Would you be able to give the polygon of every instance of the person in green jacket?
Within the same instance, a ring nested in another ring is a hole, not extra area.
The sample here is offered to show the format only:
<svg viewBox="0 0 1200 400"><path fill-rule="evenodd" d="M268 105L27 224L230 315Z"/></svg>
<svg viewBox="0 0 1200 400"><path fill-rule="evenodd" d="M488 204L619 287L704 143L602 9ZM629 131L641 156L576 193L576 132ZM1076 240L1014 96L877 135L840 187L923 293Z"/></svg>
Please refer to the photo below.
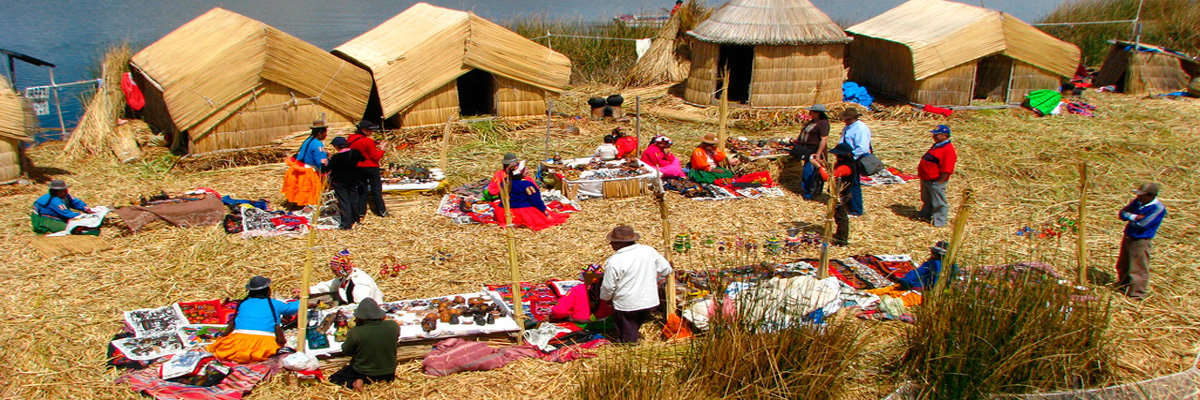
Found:
<svg viewBox="0 0 1200 400"><path fill-rule="evenodd" d="M329 381L361 392L364 385L380 381L389 382L394 380L397 363L396 353L399 335L399 325L394 321L385 319L385 313L373 298L368 297L360 301L354 315L356 319L356 326L350 330L342 346L343 353L351 357L349 364L329 377Z"/></svg>

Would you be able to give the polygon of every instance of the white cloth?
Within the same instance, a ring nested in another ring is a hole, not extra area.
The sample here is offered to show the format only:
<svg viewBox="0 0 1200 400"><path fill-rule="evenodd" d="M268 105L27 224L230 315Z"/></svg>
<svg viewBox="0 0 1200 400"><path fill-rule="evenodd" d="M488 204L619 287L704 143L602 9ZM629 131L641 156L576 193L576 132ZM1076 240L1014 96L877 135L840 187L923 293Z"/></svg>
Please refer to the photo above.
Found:
<svg viewBox="0 0 1200 400"><path fill-rule="evenodd" d="M635 243L620 249L606 260L604 277L601 287L600 299L612 301L614 309L621 311L636 311L658 306L659 302L657 286L659 278L664 278L672 272L672 268L665 258L652 247Z"/></svg>
<svg viewBox="0 0 1200 400"><path fill-rule="evenodd" d="M651 46L653 40L649 38L645 38L643 39L635 39L635 50L637 59L641 60L640 59L648 50Z"/></svg>
<svg viewBox="0 0 1200 400"><path fill-rule="evenodd" d="M105 217L110 211L109 207L101 206L91 207L91 213L85 213L75 218L68 220L66 227L61 231L47 234L44 236L68 236L70 232L76 228L94 229L100 227Z"/></svg>
<svg viewBox="0 0 1200 400"><path fill-rule="evenodd" d="M324 293L335 293L335 298L339 300L344 299L351 299L353 303L357 303L366 298L374 298L378 304L384 304L383 293L374 280L366 273L356 268L355 267L347 277L350 283L343 288L342 278L337 278L311 286L309 290L309 294ZM347 297L347 289L350 289L351 296Z"/></svg>
<svg viewBox="0 0 1200 400"><path fill-rule="evenodd" d="M604 161L608 161L615 160L619 154L619 150L615 146L614 144L604 143L599 146L596 150L595 157L597 157Z"/></svg>

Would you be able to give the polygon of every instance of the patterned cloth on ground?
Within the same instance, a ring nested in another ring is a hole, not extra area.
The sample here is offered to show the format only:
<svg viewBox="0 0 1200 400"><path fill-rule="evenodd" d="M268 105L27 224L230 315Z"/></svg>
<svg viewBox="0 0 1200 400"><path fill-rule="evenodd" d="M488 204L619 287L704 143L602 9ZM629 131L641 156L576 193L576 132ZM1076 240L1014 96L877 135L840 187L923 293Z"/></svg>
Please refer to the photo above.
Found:
<svg viewBox="0 0 1200 400"><path fill-rule="evenodd" d="M268 378L279 371L280 367L276 359L271 359L263 362L235 366L229 374L218 384L210 387L192 386L169 381L159 378L157 368L148 368L132 372L116 379L115 383L128 383L134 392L141 393L159 400L199 400L203 399L226 400L233 400L242 399L245 394L250 392L258 383Z"/></svg>

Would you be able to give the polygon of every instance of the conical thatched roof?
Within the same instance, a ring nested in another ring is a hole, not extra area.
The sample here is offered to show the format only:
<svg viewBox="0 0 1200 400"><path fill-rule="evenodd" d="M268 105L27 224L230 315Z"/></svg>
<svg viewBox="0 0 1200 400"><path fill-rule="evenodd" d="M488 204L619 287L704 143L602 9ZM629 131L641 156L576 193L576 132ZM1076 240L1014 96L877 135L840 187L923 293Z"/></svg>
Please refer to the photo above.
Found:
<svg viewBox="0 0 1200 400"><path fill-rule="evenodd" d="M21 98L17 95L4 77L0 74L0 138L13 139L23 141L32 141L31 130L32 118L26 111Z"/></svg>
<svg viewBox="0 0 1200 400"><path fill-rule="evenodd" d="M723 44L753 45L817 44L844 43L851 41L850 37L831 19L807 0L732 0L713 12L709 18L687 33L702 41Z"/></svg>

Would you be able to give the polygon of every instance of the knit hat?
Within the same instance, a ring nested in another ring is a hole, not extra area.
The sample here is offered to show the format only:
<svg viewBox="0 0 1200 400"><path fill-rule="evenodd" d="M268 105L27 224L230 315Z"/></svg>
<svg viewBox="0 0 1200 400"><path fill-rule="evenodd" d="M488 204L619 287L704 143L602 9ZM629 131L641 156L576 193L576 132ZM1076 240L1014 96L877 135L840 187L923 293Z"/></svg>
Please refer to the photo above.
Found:
<svg viewBox="0 0 1200 400"><path fill-rule="evenodd" d="M271 279L265 277L256 275L250 279L245 288L249 291L255 291L270 288Z"/></svg>
<svg viewBox="0 0 1200 400"><path fill-rule="evenodd" d="M53 180L49 183L49 189L56 190L64 190L69 188L69 186L66 182L62 180L57 179Z"/></svg>
<svg viewBox="0 0 1200 400"><path fill-rule="evenodd" d="M939 134L944 134L948 136L952 135L951 134L951 129L946 125L938 125L935 129L931 130L930 133Z"/></svg>
<svg viewBox="0 0 1200 400"><path fill-rule="evenodd" d="M330 267L333 272L339 276L344 276L350 273L354 267L350 257L350 253L348 249L343 249L333 256L330 262Z"/></svg>
<svg viewBox="0 0 1200 400"><path fill-rule="evenodd" d="M526 166L525 161L520 161L512 170L509 175L515 176L520 175L524 175L526 171Z"/></svg>
<svg viewBox="0 0 1200 400"><path fill-rule="evenodd" d="M354 317L365 320L377 320L385 318L386 315L374 298L368 297L358 302L354 315Z"/></svg>
<svg viewBox="0 0 1200 400"><path fill-rule="evenodd" d="M633 228L627 225L617 225L605 238L610 242L636 242L641 236L635 232Z"/></svg>
<svg viewBox="0 0 1200 400"><path fill-rule="evenodd" d="M513 164L517 162L517 155L514 153L509 152L511 153L505 153L503 156L502 161L502 165L506 165L505 166Z"/></svg>

